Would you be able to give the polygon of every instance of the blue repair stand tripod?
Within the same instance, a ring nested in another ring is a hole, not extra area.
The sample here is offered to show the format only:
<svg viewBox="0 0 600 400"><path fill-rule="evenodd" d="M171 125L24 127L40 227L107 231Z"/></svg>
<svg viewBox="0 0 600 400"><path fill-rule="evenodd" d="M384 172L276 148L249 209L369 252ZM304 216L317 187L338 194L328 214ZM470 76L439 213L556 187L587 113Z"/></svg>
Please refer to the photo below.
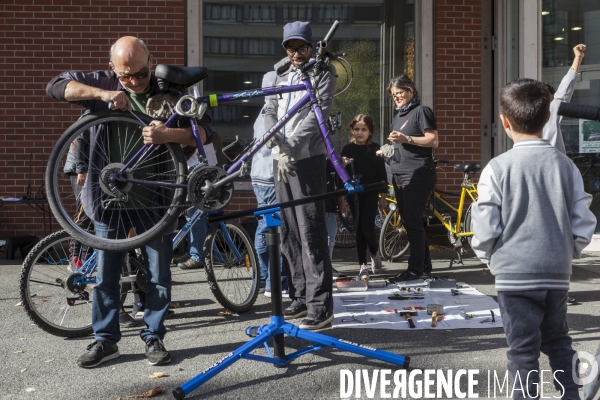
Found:
<svg viewBox="0 0 600 400"><path fill-rule="evenodd" d="M266 239L269 253L272 296L272 315L270 324L255 327L251 326L246 329L246 334L254 339L229 354L209 368L171 392L175 398L180 400L206 382L237 361L242 358L269 363L277 367L284 367L292 360L308 353L315 352L327 346L392 363L408 369L410 359L406 356L398 355L368 346L358 344L302 329L284 320L283 314L280 263L280 239L279 228L281 224L280 218L277 212L281 210L281 205L278 207L260 210L253 213L258 217L262 215L268 228ZM289 355L285 356L284 334L302 339L315 344L295 352ZM265 346L269 357L249 354L261 345ZM267 342L273 338L274 350L272 354Z"/></svg>

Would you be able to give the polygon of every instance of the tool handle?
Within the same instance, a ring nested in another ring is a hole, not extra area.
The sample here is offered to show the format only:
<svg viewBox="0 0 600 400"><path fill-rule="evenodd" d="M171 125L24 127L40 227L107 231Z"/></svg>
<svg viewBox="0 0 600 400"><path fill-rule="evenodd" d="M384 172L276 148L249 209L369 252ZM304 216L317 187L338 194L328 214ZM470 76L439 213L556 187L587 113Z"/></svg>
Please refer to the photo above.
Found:
<svg viewBox="0 0 600 400"><path fill-rule="evenodd" d="M433 311L432 314L432 318L431 327L436 327L437 321L437 311Z"/></svg>
<svg viewBox="0 0 600 400"><path fill-rule="evenodd" d="M409 325L410 328L416 328L416 326L413 321L412 317L408 314L405 314L404 317L407 321Z"/></svg>

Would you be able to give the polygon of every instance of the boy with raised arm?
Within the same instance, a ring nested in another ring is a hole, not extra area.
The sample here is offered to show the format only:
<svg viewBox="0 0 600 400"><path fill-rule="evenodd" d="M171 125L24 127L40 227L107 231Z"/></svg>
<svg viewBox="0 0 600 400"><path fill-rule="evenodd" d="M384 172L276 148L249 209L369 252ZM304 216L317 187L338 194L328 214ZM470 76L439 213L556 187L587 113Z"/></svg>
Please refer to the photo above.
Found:
<svg viewBox="0 0 600 400"><path fill-rule="evenodd" d="M549 117L550 94L543 83L530 79L519 79L506 85L500 93L501 122L507 134L515 143L512 149L490 161L482 172L478 185L479 200L473 204L473 235L472 246L479 258L487 264L494 276L500 310L509 349L507 353L509 371L517 387L513 394L514 399L537 397L539 377L539 351L548 356L555 378L554 385L561 393L563 399L579 399L578 386L573 380L572 362L575 352L572 347L572 340L568 333L566 300L572 271L571 262L573 258L579 258L582 250L590 241L596 225L596 218L589 209L592 196L584 192L581 175L572 161L542 137L542 130ZM521 392L519 382L525 386Z"/></svg>

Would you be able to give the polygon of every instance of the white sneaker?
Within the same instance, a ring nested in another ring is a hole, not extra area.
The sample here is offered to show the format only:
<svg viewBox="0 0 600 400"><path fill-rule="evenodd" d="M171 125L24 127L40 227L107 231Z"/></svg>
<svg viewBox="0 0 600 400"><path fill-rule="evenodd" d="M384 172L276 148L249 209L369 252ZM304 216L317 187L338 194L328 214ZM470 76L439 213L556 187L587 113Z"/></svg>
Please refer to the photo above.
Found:
<svg viewBox="0 0 600 400"><path fill-rule="evenodd" d="M289 298L289 291L287 290L283 290L282 293L282 298ZM271 291L266 291L266 289L264 293L265 297L271 298L272 296Z"/></svg>
<svg viewBox="0 0 600 400"><path fill-rule="evenodd" d="M600 388L600 374L598 374L595 379L591 382L585 385L583 390L584 394L584 400L590 400L594 399L597 393ZM600 345L599 345L596 352L595 358L600 366Z"/></svg>
<svg viewBox="0 0 600 400"><path fill-rule="evenodd" d="M369 273L369 269L366 264L362 264L360 267L359 275L358 275L361 279L364 277L368 277Z"/></svg>
<svg viewBox="0 0 600 400"><path fill-rule="evenodd" d="M376 274L380 273L382 268L382 263L379 251L378 251L374 254L376 255L371 254L371 268L373 273Z"/></svg>

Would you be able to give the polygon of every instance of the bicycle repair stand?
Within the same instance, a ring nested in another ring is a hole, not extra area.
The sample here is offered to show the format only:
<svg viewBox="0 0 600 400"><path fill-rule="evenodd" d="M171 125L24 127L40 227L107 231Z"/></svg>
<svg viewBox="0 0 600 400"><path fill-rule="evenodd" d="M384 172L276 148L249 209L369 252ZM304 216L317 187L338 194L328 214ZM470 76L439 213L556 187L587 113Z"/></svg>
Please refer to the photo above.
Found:
<svg viewBox="0 0 600 400"><path fill-rule="evenodd" d="M254 211L254 216L264 216L268 232L265 237L269 252L272 300L272 310L271 323L257 327L251 326L246 329L246 334L254 338L229 354L198 375L171 392L176 399L181 400L187 395L237 361L243 358L272 364L276 367L284 367L291 361L303 355L317 351L326 346L331 347L395 364L408 369L410 358L374 348L302 329L284 320L283 313L280 262L280 238L279 229L281 222L278 212L287 206L302 204L316 201L320 199L346 194L346 189L309 198L283 203L274 208L263 207ZM284 334L302 339L315 344L285 356ZM269 357L255 355L249 353L264 344ZM267 342L273 338L274 350L272 354ZM377 184L367 186L373 186L376 191Z"/></svg>

